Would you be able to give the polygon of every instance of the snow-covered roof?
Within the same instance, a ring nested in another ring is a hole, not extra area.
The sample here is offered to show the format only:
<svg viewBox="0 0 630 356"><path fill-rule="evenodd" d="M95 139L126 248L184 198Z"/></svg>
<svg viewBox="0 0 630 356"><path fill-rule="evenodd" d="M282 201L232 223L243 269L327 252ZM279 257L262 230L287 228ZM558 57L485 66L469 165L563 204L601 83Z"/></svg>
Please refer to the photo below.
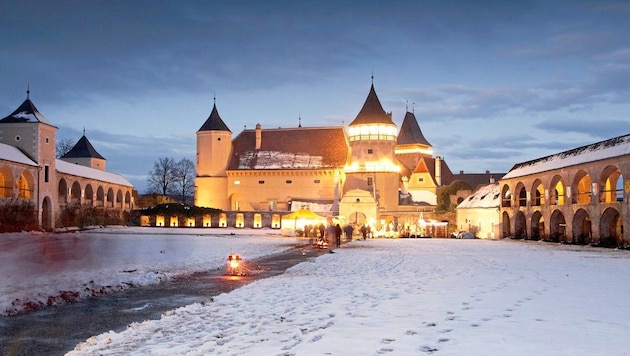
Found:
<svg viewBox="0 0 630 356"><path fill-rule="evenodd" d="M17 109L8 116L0 120L0 122L7 123L39 122L51 125L51 123L40 113L32 102L28 97Z"/></svg>
<svg viewBox="0 0 630 356"><path fill-rule="evenodd" d="M457 209L478 208L492 208L499 207L500 201L500 191L498 183L488 184L489 185L482 186L475 191L457 206Z"/></svg>
<svg viewBox="0 0 630 356"><path fill-rule="evenodd" d="M37 166L37 163L32 160L26 155L16 147L9 145L0 143L0 160L4 160L18 163L33 166Z"/></svg>
<svg viewBox="0 0 630 356"><path fill-rule="evenodd" d="M233 151L228 170L261 170L284 169L317 169L343 167L346 163L349 149L343 127L299 127L297 128L261 129L261 147L256 149L256 135L255 130L243 130L233 141Z"/></svg>
<svg viewBox="0 0 630 356"><path fill-rule="evenodd" d="M617 157L630 154L630 134L591 144L548 156L525 162L516 164L502 179L507 179L525 176L585 163L598 161L609 158Z"/></svg>
<svg viewBox="0 0 630 356"><path fill-rule="evenodd" d="M56 168L57 172L96 180L109 183L132 187L133 185L123 177L121 175L103 171L96 169L72 163L71 163L58 159L56 161Z"/></svg>

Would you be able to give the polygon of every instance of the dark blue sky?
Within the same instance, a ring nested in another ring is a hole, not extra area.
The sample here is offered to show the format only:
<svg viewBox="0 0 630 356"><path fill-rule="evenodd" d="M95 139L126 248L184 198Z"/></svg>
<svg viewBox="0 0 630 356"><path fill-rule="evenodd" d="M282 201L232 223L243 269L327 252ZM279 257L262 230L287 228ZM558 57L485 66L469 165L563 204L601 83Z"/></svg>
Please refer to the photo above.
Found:
<svg viewBox="0 0 630 356"><path fill-rule="evenodd" d="M164 156L195 159L195 133L210 114L215 94L221 116L234 134L260 123L264 128L297 126L299 116L303 126L348 125L360 110L372 81L386 111L392 111L395 123L401 124L406 108L414 111L425 136L433 145L435 155L443 156L453 172L507 171L516 163L630 132L630 1L341 1L329 2L259 1L1 1L0 10L0 116L6 116L24 100L28 83L35 105L59 129L58 138L79 138L84 127L92 144L108 161L108 170L125 175L142 192L154 161Z"/></svg>

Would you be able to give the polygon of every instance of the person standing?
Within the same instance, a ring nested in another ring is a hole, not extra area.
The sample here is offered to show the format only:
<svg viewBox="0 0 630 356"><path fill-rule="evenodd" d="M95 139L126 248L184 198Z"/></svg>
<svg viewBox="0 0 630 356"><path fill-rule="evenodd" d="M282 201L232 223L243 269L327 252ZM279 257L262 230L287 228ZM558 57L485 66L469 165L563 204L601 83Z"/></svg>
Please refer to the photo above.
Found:
<svg viewBox="0 0 630 356"><path fill-rule="evenodd" d="M336 224L335 228L336 246L336 247L340 247L341 243L341 240L342 230L339 224Z"/></svg>

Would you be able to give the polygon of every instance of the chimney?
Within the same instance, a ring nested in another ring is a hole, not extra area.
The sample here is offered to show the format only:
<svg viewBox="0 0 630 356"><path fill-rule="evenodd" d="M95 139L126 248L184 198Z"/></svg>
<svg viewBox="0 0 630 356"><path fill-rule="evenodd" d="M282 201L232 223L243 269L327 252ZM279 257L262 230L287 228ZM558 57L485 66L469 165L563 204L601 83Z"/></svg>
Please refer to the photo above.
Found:
<svg viewBox="0 0 630 356"><path fill-rule="evenodd" d="M442 186L441 179L441 158L440 156L436 156L435 161L435 179L438 187Z"/></svg>
<svg viewBox="0 0 630 356"><path fill-rule="evenodd" d="M255 149L259 150L260 148L261 150L262 133L262 129L261 124L257 123L256 125L255 132Z"/></svg>

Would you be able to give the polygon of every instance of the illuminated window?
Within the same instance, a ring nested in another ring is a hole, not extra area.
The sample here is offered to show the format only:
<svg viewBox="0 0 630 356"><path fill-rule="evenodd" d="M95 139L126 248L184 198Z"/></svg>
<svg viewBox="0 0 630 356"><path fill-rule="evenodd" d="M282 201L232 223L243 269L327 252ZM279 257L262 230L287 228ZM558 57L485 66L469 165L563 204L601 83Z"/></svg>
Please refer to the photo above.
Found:
<svg viewBox="0 0 630 356"><path fill-rule="evenodd" d="M235 186L236 185L239 185L241 183L239 182L241 181L238 180L234 181Z"/></svg>

